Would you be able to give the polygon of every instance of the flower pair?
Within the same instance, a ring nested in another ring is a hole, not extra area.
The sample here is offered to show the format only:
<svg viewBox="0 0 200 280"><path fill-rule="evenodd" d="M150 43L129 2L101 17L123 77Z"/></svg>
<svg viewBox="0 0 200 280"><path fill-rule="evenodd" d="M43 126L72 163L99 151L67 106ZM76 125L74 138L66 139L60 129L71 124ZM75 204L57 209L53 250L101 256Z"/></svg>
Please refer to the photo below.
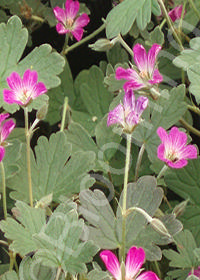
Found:
<svg viewBox="0 0 200 280"><path fill-rule="evenodd" d="M128 280L133 280L131 279L140 280L159 280L158 276L153 272L151 271L144 272L140 274L141 268L144 263L145 259L145 253L143 249L144 248L131 247L128 252L127 254L125 266L125 279ZM122 276L120 264L117 258L112 252L108 250L105 250L100 253L100 256L104 263L108 271L111 273L115 280L121 280Z"/></svg>

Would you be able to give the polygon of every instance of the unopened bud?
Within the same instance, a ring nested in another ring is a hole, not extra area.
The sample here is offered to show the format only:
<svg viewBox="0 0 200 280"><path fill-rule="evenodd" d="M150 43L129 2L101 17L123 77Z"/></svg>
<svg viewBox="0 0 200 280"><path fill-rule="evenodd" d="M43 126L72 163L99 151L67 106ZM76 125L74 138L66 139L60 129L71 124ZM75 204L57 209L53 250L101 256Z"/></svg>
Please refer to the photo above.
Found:
<svg viewBox="0 0 200 280"><path fill-rule="evenodd" d="M165 226L162 221L156 218L153 218L150 224L151 224L151 225L155 231L159 233L168 237L172 237L171 236L168 231L166 227Z"/></svg>
<svg viewBox="0 0 200 280"><path fill-rule="evenodd" d="M173 212L172 212L175 216L176 217L181 216L184 212L186 208L187 204L189 200L188 198L187 200L186 200L182 202L176 206L175 207L173 210Z"/></svg>
<svg viewBox="0 0 200 280"><path fill-rule="evenodd" d="M45 119L46 115L48 111L48 103L46 103L37 111L36 116L36 117L38 120L42 120Z"/></svg>
<svg viewBox="0 0 200 280"><path fill-rule="evenodd" d="M114 46L114 43L111 41L107 39L101 39L97 40L94 44L90 44L89 46L92 50L101 52L109 50Z"/></svg>

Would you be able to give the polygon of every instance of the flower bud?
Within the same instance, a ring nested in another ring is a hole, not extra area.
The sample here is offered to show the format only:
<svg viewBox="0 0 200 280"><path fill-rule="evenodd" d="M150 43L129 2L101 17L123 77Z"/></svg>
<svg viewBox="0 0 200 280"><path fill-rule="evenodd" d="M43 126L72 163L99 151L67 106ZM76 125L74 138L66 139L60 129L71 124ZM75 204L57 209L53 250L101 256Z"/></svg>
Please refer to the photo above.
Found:
<svg viewBox="0 0 200 280"><path fill-rule="evenodd" d="M186 207L189 200L188 198L187 200L186 200L175 206L175 208L174 208L172 213L176 216L175 217L181 216L185 210Z"/></svg>
<svg viewBox="0 0 200 280"><path fill-rule="evenodd" d="M151 224L151 225L155 231L159 233L168 237L172 237L171 236L167 229L161 220L157 219L158 218L153 218L150 224Z"/></svg>
<svg viewBox="0 0 200 280"><path fill-rule="evenodd" d="M44 120L48 111L48 103L46 103L37 111L36 116L36 118L39 120Z"/></svg>
<svg viewBox="0 0 200 280"><path fill-rule="evenodd" d="M92 50L101 52L109 50L113 47L114 43L107 39L102 39L104 38L97 40L94 44L90 44L89 46Z"/></svg>

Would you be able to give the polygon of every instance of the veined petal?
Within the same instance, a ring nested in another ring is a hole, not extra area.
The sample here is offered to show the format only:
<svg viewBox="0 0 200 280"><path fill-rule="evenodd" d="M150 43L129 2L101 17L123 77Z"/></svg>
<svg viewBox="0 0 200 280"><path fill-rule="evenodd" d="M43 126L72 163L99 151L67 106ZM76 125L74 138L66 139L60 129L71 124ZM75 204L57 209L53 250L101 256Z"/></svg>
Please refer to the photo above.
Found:
<svg viewBox="0 0 200 280"><path fill-rule="evenodd" d="M137 277L136 280L159 280L158 276L153 272L151 271L146 271L148 272L144 272Z"/></svg>
<svg viewBox="0 0 200 280"><path fill-rule="evenodd" d="M38 75L36 71L32 71L29 69L25 71L23 77L23 84L24 88L28 89L32 89L35 85L36 84L38 79Z"/></svg>
<svg viewBox="0 0 200 280"><path fill-rule="evenodd" d="M172 144L174 148L174 149L178 151L179 150L187 144L187 134L181 131L176 127L172 127L169 133L168 140L169 138L170 143L172 143Z"/></svg>
<svg viewBox="0 0 200 280"><path fill-rule="evenodd" d="M1 132L1 142L4 142L5 140L9 135L13 129L14 129L15 125L14 121L11 119L7 121L3 124Z"/></svg>
<svg viewBox="0 0 200 280"><path fill-rule="evenodd" d="M157 132L157 133L160 138L163 144L164 142L164 145L166 141L167 143L168 139L168 135L165 129L161 127L158 127Z"/></svg>
<svg viewBox="0 0 200 280"><path fill-rule="evenodd" d="M147 54L145 49L142 45L138 44L136 44L133 49L134 56L134 60L136 65L140 71L141 72L146 72L147 74L148 70L148 59Z"/></svg>
<svg viewBox="0 0 200 280"><path fill-rule="evenodd" d="M107 250L100 252L100 256L104 263L107 269L113 276L116 280L121 280L121 270L119 262L117 258L111 251Z"/></svg>
<svg viewBox="0 0 200 280"><path fill-rule="evenodd" d="M70 30L65 28L63 24L61 23L57 23L56 28L56 29L59 34L63 34L70 33Z"/></svg>
<svg viewBox="0 0 200 280"><path fill-rule="evenodd" d="M126 118L126 122L129 127L130 132L134 127L135 126L139 123L140 119L140 117L133 111L134 112L130 112Z"/></svg>
<svg viewBox="0 0 200 280"><path fill-rule="evenodd" d="M19 99L19 98L16 93L12 90L4 89L3 91L3 95L4 101L8 103L9 104L18 103L16 104L23 105L23 104Z"/></svg>
<svg viewBox="0 0 200 280"><path fill-rule="evenodd" d="M4 113L6 114L0 114L0 126L2 122L9 117L9 113Z"/></svg>
<svg viewBox="0 0 200 280"><path fill-rule="evenodd" d="M137 76L138 75L136 71L130 68L126 69L122 68L123 67L118 67L116 70L115 78L118 80L124 79L127 80L132 80L134 77L136 72Z"/></svg>
<svg viewBox="0 0 200 280"><path fill-rule="evenodd" d="M185 167L188 163L189 162L185 159L181 159L175 162L171 162L173 161L167 160L165 161L169 167L178 169L181 168Z"/></svg>
<svg viewBox="0 0 200 280"><path fill-rule="evenodd" d="M173 22L177 21L176 20L181 18L182 11L183 9L183 5L180 5L171 10L168 14L172 21Z"/></svg>
<svg viewBox="0 0 200 280"><path fill-rule="evenodd" d="M23 86L21 77L20 76L17 72L12 72L10 76L8 78L7 76L7 81L8 85L10 88L11 89L15 91L21 90Z"/></svg>
<svg viewBox="0 0 200 280"><path fill-rule="evenodd" d="M113 124L122 124L123 126L124 118L124 109L122 105L120 104L113 109L113 110L108 113L107 126L109 126Z"/></svg>
<svg viewBox="0 0 200 280"><path fill-rule="evenodd" d="M33 89L32 93L31 98L34 99L38 96L43 94L47 92L47 89L45 85L43 84L45 83L40 82L36 84Z"/></svg>
<svg viewBox="0 0 200 280"><path fill-rule="evenodd" d="M187 146L182 148L181 151L180 156L183 158L192 159L196 159L198 154L197 149L194 145L187 145Z"/></svg>
<svg viewBox="0 0 200 280"><path fill-rule="evenodd" d="M131 247L128 252L126 259L125 269L126 273L126 279L132 279L137 275L145 260L145 253L143 249L144 248Z"/></svg>
<svg viewBox="0 0 200 280"><path fill-rule="evenodd" d="M153 72L152 79L148 81L150 84L157 84L162 82L163 81L163 77L160 73L158 69L155 69Z"/></svg>
<svg viewBox="0 0 200 280"><path fill-rule="evenodd" d="M77 27L71 31L72 35L76 38L77 41L80 41L82 39L83 33L84 31L82 27Z"/></svg>
<svg viewBox="0 0 200 280"><path fill-rule="evenodd" d="M2 146L0 146L0 163L2 161L5 155L5 148Z"/></svg>
<svg viewBox="0 0 200 280"><path fill-rule="evenodd" d="M162 47L161 46L157 44L153 44L151 48L148 53L148 72L151 76L153 72L155 67L156 59L156 58Z"/></svg>
<svg viewBox="0 0 200 280"><path fill-rule="evenodd" d="M125 83L123 87L125 92L129 91L130 90L137 90L147 86L143 83L142 83L132 80L133 81L129 81Z"/></svg>
<svg viewBox="0 0 200 280"><path fill-rule="evenodd" d="M148 98L143 96L139 96L141 97L138 97L137 102L136 100L135 113L140 117L145 109L147 108L148 104Z"/></svg>
<svg viewBox="0 0 200 280"><path fill-rule="evenodd" d="M165 145L164 144L160 144L157 149L157 157L161 160L165 162L167 162L166 158L165 157Z"/></svg>
<svg viewBox="0 0 200 280"><path fill-rule="evenodd" d="M54 14L58 21L62 22L63 23L67 22L66 21L66 15L65 10L57 6L53 9Z"/></svg>
<svg viewBox="0 0 200 280"><path fill-rule="evenodd" d="M132 89L129 89L129 90L125 92L124 98L123 101L125 112L128 112L132 110L132 112L135 108L135 96Z"/></svg>
<svg viewBox="0 0 200 280"><path fill-rule="evenodd" d="M73 20L76 16L79 10L79 2L75 0L76 1L70 0L66 0L65 6L66 12L66 17L71 19Z"/></svg>
<svg viewBox="0 0 200 280"><path fill-rule="evenodd" d="M84 13L78 17L75 21L73 26L74 28L75 29L79 27L79 28L81 27L85 27L90 21L90 20L89 16L85 13Z"/></svg>

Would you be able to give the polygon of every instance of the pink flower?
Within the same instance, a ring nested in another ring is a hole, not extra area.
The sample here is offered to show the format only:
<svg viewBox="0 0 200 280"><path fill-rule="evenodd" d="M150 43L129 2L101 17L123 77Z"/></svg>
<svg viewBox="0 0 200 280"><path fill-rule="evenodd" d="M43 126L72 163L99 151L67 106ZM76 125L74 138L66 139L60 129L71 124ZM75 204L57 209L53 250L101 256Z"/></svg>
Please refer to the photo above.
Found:
<svg viewBox="0 0 200 280"><path fill-rule="evenodd" d="M172 128L169 133L169 134L161 127L157 128L157 133L163 143L158 146L157 153L157 155L159 159L165 162L169 167L174 168L181 168L187 165L188 162L187 159L193 159L197 158L197 148L193 145L187 145L187 136L185 132L179 131L177 127L172 127Z"/></svg>
<svg viewBox="0 0 200 280"><path fill-rule="evenodd" d="M188 276L191 275L193 275L199 278L200 280L200 265L198 268L193 270L193 271L188 274Z"/></svg>
<svg viewBox="0 0 200 280"><path fill-rule="evenodd" d="M113 109L113 110L109 112L107 122L107 126L109 126L115 124L120 124L120 125L126 133L132 133L132 132L136 126L141 120L141 116L143 112L147 107L148 103L148 98L146 97L140 96L135 102L135 97L133 92L134 91L130 90L125 93L123 101L123 105L121 104L120 104Z"/></svg>
<svg viewBox="0 0 200 280"><path fill-rule="evenodd" d="M137 89L135 90L145 87L151 87L153 83L154 85L163 81L163 77L162 76L156 67L156 58L158 54L161 49L161 46L157 44L153 44L147 55L145 48L142 45L136 44L133 49L134 56L134 60L139 72L131 68L127 69L121 68L123 67L118 67L116 70L116 79L119 80L124 79L128 81L123 86L125 91L131 88L132 90Z"/></svg>
<svg viewBox="0 0 200 280"><path fill-rule="evenodd" d="M4 147L8 144L5 141L6 139L14 128L15 126L15 124L13 120L12 119L5 121L9 116L9 114L0 114L0 163L3 159L5 154L5 149Z"/></svg>
<svg viewBox="0 0 200 280"><path fill-rule="evenodd" d="M36 71L32 71L30 69L26 70L23 76L23 80L17 72L12 72L10 76L7 78L7 82L10 89L4 89L3 91L4 101L10 104L16 103L22 106L26 106L34 99L40 95L46 93L47 91L46 87L45 87L44 83L40 82L37 82L38 78L38 75Z"/></svg>
<svg viewBox="0 0 200 280"><path fill-rule="evenodd" d="M57 6L53 9L54 14L58 21L57 26L56 24L56 29L59 34L64 34L69 33L73 35L76 39L78 41L80 41L83 35L83 27L84 27L88 24L90 20L87 14L85 13L79 16L77 16L77 14L79 10L79 2L75 0L76 1L70 0L66 0L65 6L65 10Z"/></svg>
<svg viewBox="0 0 200 280"><path fill-rule="evenodd" d="M151 271L144 272L138 276L138 275L143 264L145 260L145 253L143 249L144 248L131 247L128 252L126 259L125 268L125 279L128 280L133 280L131 279L138 280L159 280L159 279L155 273ZM117 258L112 252L108 250L105 250L100 253L100 256L104 263L108 271L111 273L115 280L121 280L121 271L120 264Z"/></svg>
<svg viewBox="0 0 200 280"><path fill-rule="evenodd" d="M172 22L175 22L176 20L181 18L182 11L183 9L183 5L178 5L180 6L177 6L168 13L169 17L171 18Z"/></svg>

